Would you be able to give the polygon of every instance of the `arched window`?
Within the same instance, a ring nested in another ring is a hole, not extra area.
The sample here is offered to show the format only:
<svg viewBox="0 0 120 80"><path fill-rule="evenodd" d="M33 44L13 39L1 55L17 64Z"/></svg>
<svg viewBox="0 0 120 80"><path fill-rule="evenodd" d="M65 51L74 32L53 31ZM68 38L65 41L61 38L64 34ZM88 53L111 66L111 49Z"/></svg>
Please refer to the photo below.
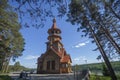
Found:
<svg viewBox="0 0 120 80"><path fill-rule="evenodd" d="M50 70L50 61L47 61L47 70Z"/></svg>
<svg viewBox="0 0 120 80"><path fill-rule="evenodd" d="M59 31L55 31L56 35L58 32Z"/></svg>
<svg viewBox="0 0 120 80"><path fill-rule="evenodd" d="M52 64L52 70L55 70L55 61L53 59Z"/></svg>
<svg viewBox="0 0 120 80"><path fill-rule="evenodd" d="M54 34L54 31L51 31L52 34Z"/></svg>

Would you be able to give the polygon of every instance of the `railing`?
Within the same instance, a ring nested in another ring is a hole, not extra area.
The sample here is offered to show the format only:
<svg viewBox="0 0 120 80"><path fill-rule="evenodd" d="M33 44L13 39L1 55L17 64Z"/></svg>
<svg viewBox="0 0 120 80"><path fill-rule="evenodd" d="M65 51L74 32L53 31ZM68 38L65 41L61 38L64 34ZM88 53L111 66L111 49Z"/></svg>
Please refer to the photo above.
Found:
<svg viewBox="0 0 120 80"><path fill-rule="evenodd" d="M83 70L81 71L75 71L74 74L74 80L91 80L89 79L90 77L90 72L87 70Z"/></svg>

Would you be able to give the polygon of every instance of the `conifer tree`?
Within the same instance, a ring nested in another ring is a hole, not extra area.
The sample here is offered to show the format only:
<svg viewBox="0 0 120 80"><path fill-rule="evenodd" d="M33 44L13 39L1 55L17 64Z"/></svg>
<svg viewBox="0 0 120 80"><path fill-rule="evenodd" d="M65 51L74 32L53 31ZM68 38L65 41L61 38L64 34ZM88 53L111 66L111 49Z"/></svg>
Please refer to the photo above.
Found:
<svg viewBox="0 0 120 80"><path fill-rule="evenodd" d="M7 0L0 0L0 39L1 37L0 44L0 71L4 73L7 72L10 59L16 60L15 59L18 57L22 55L22 51L25 49L23 49L24 47L24 40L20 32L19 33L20 28L20 25L18 21L18 17L16 13L13 11L11 6L9 6Z"/></svg>

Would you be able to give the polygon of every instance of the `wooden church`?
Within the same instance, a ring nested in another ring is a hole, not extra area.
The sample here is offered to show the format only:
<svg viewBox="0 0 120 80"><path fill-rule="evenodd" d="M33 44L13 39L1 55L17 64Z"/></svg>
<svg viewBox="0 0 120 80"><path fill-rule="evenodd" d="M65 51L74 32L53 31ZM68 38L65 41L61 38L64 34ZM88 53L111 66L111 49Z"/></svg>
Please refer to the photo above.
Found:
<svg viewBox="0 0 120 80"><path fill-rule="evenodd" d="M60 35L61 34L61 30L56 26L56 21L57 20L53 19L53 23L52 27L48 30L49 37L48 35L48 42L46 42L47 48L45 53L44 53L40 55L42 56L38 57L37 66L37 73L40 74L54 74L58 73L56 74L65 73L70 73L72 71L71 68L71 63L72 63L70 55L68 54L67 53L64 48L62 42L61 44L61 39L62 39Z"/></svg>

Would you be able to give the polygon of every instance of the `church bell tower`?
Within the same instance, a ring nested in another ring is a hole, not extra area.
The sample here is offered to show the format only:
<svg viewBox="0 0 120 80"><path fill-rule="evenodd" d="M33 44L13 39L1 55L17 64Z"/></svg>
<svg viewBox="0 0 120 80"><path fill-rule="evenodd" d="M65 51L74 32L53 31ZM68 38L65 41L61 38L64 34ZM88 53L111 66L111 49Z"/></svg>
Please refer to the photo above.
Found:
<svg viewBox="0 0 120 80"><path fill-rule="evenodd" d="M59 51L63 48L63 44L61 43L61 39L62 39L60 35L61 34L61 30L56 26L56 19L54 17L53 22L53 24L51 28L49 29L48 30L48 34L49 34L48 38L48 42L46 43L47 45L47 50L52 47L53 47L58 51Z"/></svg>

